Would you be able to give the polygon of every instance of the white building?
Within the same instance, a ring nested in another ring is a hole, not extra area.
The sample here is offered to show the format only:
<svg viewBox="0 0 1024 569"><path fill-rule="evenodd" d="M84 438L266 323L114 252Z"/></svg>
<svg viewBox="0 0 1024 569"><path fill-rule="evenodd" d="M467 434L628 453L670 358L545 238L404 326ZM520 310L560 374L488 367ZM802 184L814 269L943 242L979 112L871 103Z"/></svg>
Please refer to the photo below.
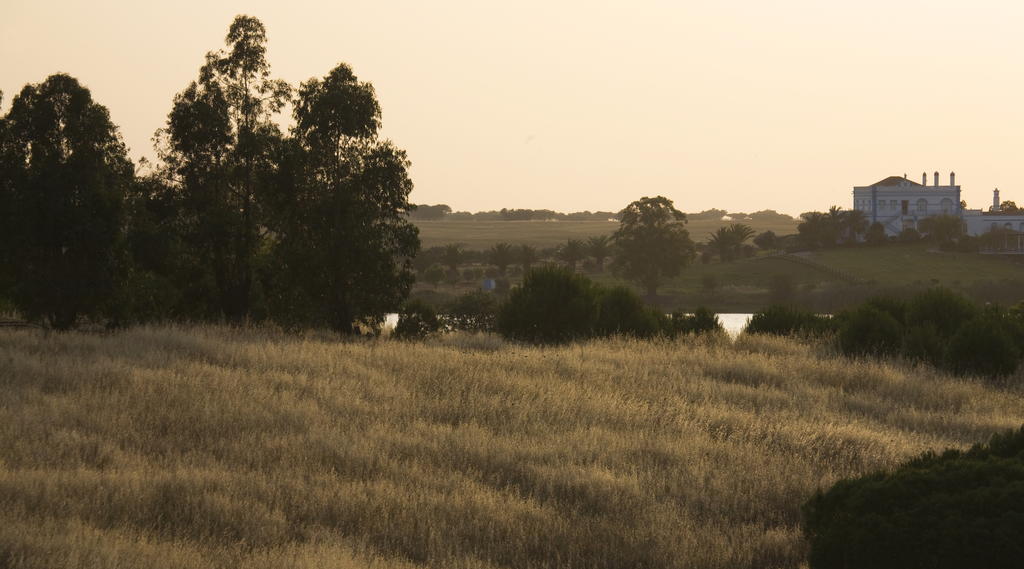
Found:
<svg viewBox="0 0 1024 569"><path fill-rule="evenodd" d="M961 204L961 187L955 184L955 173L949 173L949 185L940 185L939 172L934 172L933 185L927 185L927 174L923 174L921 183L895 176L886 178L872 185L853 188L853 208L863 211L869 223L880 222L888 235L893 236L908 228L918 229L918 223L925 218L940 215L954 215L963 219L965 232L969 235L978 236L995 229L1007 229L1019 233L1024 233L1024 213L1001 211L998 188L994 191L992 207L986 210L978 209L964 209Z"/></svg>
<svg viewBox="0 0 1024 569"><path fill-rule="evenodd" d="M993 203L991 208L986 211L979 209L970 209L964 210L962 217L965 223L965 229L968 235L980 235L996 229L1003 229L1018 232L1024 232L1024 214L1017 212L1001 212L999 190L995 189L993 193Z"/></svg>
<svg viewBox="0 0 1024 569"><path fill-rule="evenodd" d="M870 223L880 222L886 230L887 235L897 235L907 228L917 228L917 223L924 218L939 215L961 215L961 187L955 184L955 173L950 173L950 185L939 185L939 173L935 172L933 186L927 186L927 174L923 174L921 183L910 180L905 177L891 176L871 185L853 188L853 208L863 211Z"/></svg>

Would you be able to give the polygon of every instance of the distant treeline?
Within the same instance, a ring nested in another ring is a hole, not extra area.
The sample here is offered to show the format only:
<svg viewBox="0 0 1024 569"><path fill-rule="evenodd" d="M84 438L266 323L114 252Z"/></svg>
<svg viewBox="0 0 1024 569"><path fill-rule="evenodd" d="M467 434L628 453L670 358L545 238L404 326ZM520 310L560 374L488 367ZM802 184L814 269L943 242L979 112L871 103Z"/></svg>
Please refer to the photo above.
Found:
<svg viewBox="0 0 1024 569"><path fill-rule="evenodd" d="M408 214L412 220L425 221L447 220L452 221L605 221L620 219L620 212L602 211L583 211L568 213L559 212L548 209L522 209L518 208L484 211L474 213L466 211L454 211L446 204L419 204ZM797 219L789 215L770 210L764 210L751 213L732 213L719 209L711 209L686 215L689 220L709 220L740 221L770 223L797 223Z"/></svg>

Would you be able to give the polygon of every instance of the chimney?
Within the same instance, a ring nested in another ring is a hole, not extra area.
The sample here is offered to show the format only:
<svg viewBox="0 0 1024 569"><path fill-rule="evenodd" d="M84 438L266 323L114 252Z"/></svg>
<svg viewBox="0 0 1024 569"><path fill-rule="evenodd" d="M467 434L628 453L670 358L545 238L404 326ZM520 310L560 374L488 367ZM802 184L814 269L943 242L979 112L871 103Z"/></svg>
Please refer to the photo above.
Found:
<svg viewBox="0 0 1024 569"><path fill-rule="evenodd" d="M993 193L993 203L992 210L997 212L1000 208L999 190L996 188Z"/></svg>
<svg viewBox="0 0 1024 569"><path fill-rule="evenodd" d="M950 175L950 186L955 186L955 172L951 172Z"/></svg>
<svg viewBox="0 0 1024 569"><path fill-rule="evenodd" d="M927 176L926 172L923 172L922 175L922 185L925 186L927 185Z"/></svg>
<svg viewBox="0 0 1024 569"><path fill-rule="evenodd" d="M939 186L939 173L937 170L934 174L934 186Z"/></svg>

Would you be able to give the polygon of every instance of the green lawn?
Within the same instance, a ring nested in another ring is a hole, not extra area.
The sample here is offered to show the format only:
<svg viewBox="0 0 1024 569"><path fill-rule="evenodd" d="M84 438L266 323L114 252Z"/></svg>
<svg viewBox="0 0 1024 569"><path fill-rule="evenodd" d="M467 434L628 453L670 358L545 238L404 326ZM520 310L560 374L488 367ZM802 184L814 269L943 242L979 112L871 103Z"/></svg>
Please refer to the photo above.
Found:
<svg viewBox="0 0 1024 569"><path fill-rule="evenodd" d="M482 250L500 242L529 245L540 248L551 247L562 244L569 239L585 239L592 236L611 234L619 227L618 222L612 221L414 221L420 231L422 247L426 248L460 242L466 249ZM732 222L712 220L692 220L686 225L694 242L704 242L712 231ZM796 223L765 223L751 222L751 226L759 233L768 230L780 235L796 233Z"/></svg>
<svg viewBox="0 0 1024 569"><path fill-rule="evenodd" d="M810 258L833 268L845 271L865 280L883 284L900 285L937 280L941 284L949 286L965 285L979 281L1024 280L1024 257L988 255L937 251L932 243L912 243L908 244L894 244L882 247L837 248L813 253Z"/></svg>
<svg viewBox="0 0 1024 569"><path fill-rule="evenodd" d="M760 309L775 299L772 294L773 282L788 281L791 291L789 298L819 310L832 311L876 294L894 292L937 283L960 291L982 302L1014 303L1024 298L1024 292L1008 281L1024 281L1024 258L1020 257L938 252L929 242L871 247L838 248L804 254L810 259L830 268L843 271L865 282L856 284L840 281L831 273L778 257L762 257L726 263L693 264L685 268L679 276L664 283L659 289L658 304L669 310L677 308L691 309L703 305L720 312L748 312ZM477 288L477 283L461 282L458 286L442 285L436 291L445 295L461 294ZM585 273L589 278L606 285L632 284L615 277L607 270L602 273ZM493 222L499 225L593 225L588 222ZM715 286L710 290L704 285L709 276ZM421 284L416 288L421 291L433 290L430 286ZM517 284L520 277L512 275L511 282Z"/></svg>

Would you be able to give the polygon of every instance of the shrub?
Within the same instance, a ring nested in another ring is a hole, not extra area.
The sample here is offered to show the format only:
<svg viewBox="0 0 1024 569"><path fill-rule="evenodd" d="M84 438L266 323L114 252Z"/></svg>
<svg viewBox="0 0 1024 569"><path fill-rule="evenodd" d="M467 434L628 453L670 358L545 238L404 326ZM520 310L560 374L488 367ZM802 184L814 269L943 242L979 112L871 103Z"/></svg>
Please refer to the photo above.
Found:
<svg viewBox="0 0 1024 569"><path fill-rule="evenodd" d="M812 312L786 305L772 305L764 310L753 314L744 331L751 334L767 334L787 336L798 334L807 335L820 333L829 329L830 325L827 317L820 316Z"/></svg>
<svg viewBox="0 0 1024 569"><path fill-rule="evenodd" d="M907 302L902 299L889 296L879 296L868 299L865 304L887 314L896 320L899 324L906 324L907 306Z"/></svg>
<svg viewBox="0 0 1024 569"><path fill-rule="evenodd" d="M938 367L942 365L947 348L948 341L939 334L934 325L924 324L907 328L903 339L902 354L909 359L921 362L926 362Z"/></svg>
<svg viewBox="0 0 1024 569"><path fill-rule="evenodd" d="M934 287L916 295L910 301L907 307L905 323L912 326L932 324L941 336L949 337L957 331L962 325L980 315L980 310L974 303L962 296L948 289L940 287Z"/></svg>
<svg viewBox="0 0 1024 569"><path fill-rule="evenodd" d="M475 291L460 296L447 306L446 313L442 319L446 326L454 330L461 330L473 332L485 332L494 330L498 309L498 302L493 294L480 291Z"/></svg>
<svg viewBox="0 0 1024 569"><path fill-rule="evenodd" d="M595 334L602 336L607 336L620 334L643 338L648 338L658 334L661 330L658 314L644 303L642 299L632 290L623 286L617 286L600 292L598 304L599 312L595 327Z"/></svg>
<svg viewBox="0 0 1024 569"><path fill-rule="evenodd" d="M839 330L838 339L839 346L842 352L847 355L875 355L892 354L901 350L903 331L900 324L893 316L874 307L869 304L865 304L846 315Z"/></svg>
<svg viewBox="0 0 1024 569"><path fill-rule="evenodd" d="M865 242L869 245L873 246L884 245L888 240L885 228L880 222L875 222L870 225L865 235Z"/></svg>
<svg viewBox="0 0 1024 569"><path fill-rule="evenodd" d="M723 331L723 327L719 319L715 313L704 307L698 307L693 314L686 315L680 312L673 313L671 323L672 332L676 334L694 334L698 335L707 333Z"/></svg>
<svg viewBox="0 0 1024 569"><path fill-rule="evenodd" d="M521 286L511 291L507 300L498 311L497 329L504 337L528 342L544 344L562 343L591 336L599 314L597 292L589 279L557 267L535 268L526 275Z"/></svg>
<svg viewBox="0 0 1024 569"><path fill-rule="evenodd" d="M433 333L437 332L440 328L440 322L434 309L429 305L415 298L407 303L399 314L399 319L393 334L396 338L409 340L422 339Z"/></svg>
<svg viewBox="0 0 1024 569"><path fill-rule="evenodd" d="M921 240L921 235L919 231L913 228L904 228L898 236L898 240L905 242L912 242Z"/></svg>
<svg viewBox="0 0 1024 569"><path fill-rule="evenodd" d="M946 366L955 373L979 375L993 377L1009 375L1016 371L1020 358L1020 352L1014 342L1007 324L1003 322L1001 318L993 316L978 317L964 325L950 338L946 353Z"/></svg>
<svg viewBox="0 0 1024 569"><path fill-rule="evenodd" d="M813 569L878 569L920 567L939 569L971 567L1001 568L1020 567L1024 552L1024 427L1017 431L994 436L987 445L977 445L968 451L949 450L940 455L929 452L906 463L891 473L877 473L838 482L826 492L819 492L803 506L803 530L810 544L809 563Z"/></svg>

